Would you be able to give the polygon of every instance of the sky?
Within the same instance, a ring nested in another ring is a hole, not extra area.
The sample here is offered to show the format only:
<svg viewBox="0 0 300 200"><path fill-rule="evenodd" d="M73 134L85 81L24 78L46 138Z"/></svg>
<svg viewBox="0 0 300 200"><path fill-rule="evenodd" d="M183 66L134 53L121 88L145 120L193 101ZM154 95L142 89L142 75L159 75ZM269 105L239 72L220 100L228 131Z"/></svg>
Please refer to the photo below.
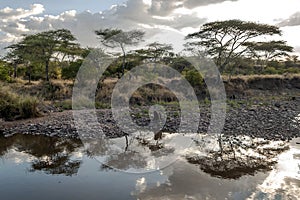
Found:
<svg viewBox="0 0 300 200"><path fill-rule="evenodd" d="M82 46L94 47L100 43L93 31L104 28L120 28L126 30L138 29L146 31L145 44L156 41L172 44L176 52L182 51L184 42L184 36L190 33L198 31L203 23L219 20L236 19L261 23L265 23L279 26L283 32L283 36L280 39L286 40L289 45L293 46L298 53L300 53L300 0L295 0L214 0L0 0L0 54L4 53L3 48L10 44L18 42L23 34L30 34L55 29L65 28L70 30L76 37Z"/></svg>

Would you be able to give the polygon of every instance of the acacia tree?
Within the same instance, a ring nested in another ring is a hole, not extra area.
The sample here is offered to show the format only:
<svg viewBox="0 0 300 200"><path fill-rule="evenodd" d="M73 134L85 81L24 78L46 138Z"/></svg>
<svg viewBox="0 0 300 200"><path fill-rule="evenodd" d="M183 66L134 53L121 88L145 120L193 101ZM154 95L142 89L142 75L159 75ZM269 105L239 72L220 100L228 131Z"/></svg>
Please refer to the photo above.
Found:
<svg viewBox="0 0 300 200"><path fill-rule="evenodd" d="M26 35L19 43L12 45L6 48L11 49L11 57L15 57L24 62L29 64L33 62L37 62L45 64L45 69L46 81L49 81L49 66L51 59L59 59L57 58L65 59L67 55L72 55L79 54L78 50L79 46L76 42L75 44L76 39L69 30L63 29L53 30L39 33L31 35Z"/></svg>
<svg viewBox="0 0 300 200"><path fill-rule="evenodd" d="M167 57L172 56L175 54L172 52L173 48L172 45L168 44L163 44L156 42L154 42L147 45L148 48L146 49L137 50L136 52L140 54L143 58L149 59L149 58L154 60L154 62L156 62L160 59L167 56Z"/></svg>
<svg viewBox="0 0 300 200"><path fill-rule="evenodd" d="M191 51L199 50L205 52L210 56L215 59L216 64L219 68L221 73L225 70L225 68L229 65L231 61L243 55L248 49L248 47L244 45L248 42L261 36L281 35L281 31L278 27L265 24L260 24L252 22L247 22L239 20L229 20L225 21L218 21L204 24L201 28L199 32L189 34L184 38L187 40L193 40L186 44L188 50Z"/></svg>
<svg viewBox="0 0 300 200"><path fill-rule="evenodd" d="M57 55L62 52L62 59L63 59L68 55L72 55L77 54L72 50L77 49L79 49L79 44L75 43L76 39L69 30L63 29L58 29L60 30L56 30L39 33L35 35L32 36L32 44L38 47L39 52L37 55L40 60L45 63L46 79L48 82L49 80L49 64L51 59L57 59Z"/></svg>
<svg viewBox="0 0 300 200"><path fill-rule="evenodd" d="M138 30L124 31L120 29L104 29L99 30L96 30L95 33L99 38L102 44L106 47L114 49L115 48L120 48L122 52L122 58L123 56L122 65L122 75L124 74L126 59L127 52L126 51L126 47L128 46L132 46L137 45L142 41L145 34L145 32Z"/></svg>
<svg viewBox="0 0 300 200"><path fill-rule="evenodd" d="M270 61L276 58L285 57L289 57L288 53L293 52L293 47L287 45L285 41L272 41L268 42L248 42L243 45L249 48L249 55L255 57L260 61L262 61L262 66L265 67L269 61Z"/></svg>
<svg viewBox="0 0 300 200"><path fill-rule="evenodd" d="M22 60L18 55L13 52L8 52L6 56L3 59L9 63L13 65L14 72L13 75L14 78L17 78L17 68L18 64L23 63L21 62Z"/></svg>
<svg viewBox="0 0 300 200"><path fill-rule="evenodd" d="M29 44L31 43L26 38L17 44L14 44L7 47L5 48L10 50L6 56L5 55L5 59L12 63L14 67L14 78L18 77L17 76L17 68L18 64L22 64L27 68L28 82L31 83L31 77L32 65L38 61L37 56L36 58L35 54L37 50L35 46Z"/></svg>

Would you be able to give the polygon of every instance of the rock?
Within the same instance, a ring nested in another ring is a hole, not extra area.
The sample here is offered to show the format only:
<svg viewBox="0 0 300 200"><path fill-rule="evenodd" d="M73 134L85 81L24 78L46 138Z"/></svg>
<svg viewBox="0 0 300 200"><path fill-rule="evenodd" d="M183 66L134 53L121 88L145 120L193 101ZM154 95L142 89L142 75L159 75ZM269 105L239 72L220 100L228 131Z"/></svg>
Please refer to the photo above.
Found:
<svg viewBox="0 0 300 200"><path fill-rule="evenodd" d="M288 140L294 137L300 137L299 123L297 127L293 122L293 120L299 113L295 107L297 106L297 102L289 102L277 102L272 105L274 106L258 105L250 107L242 106L239 108L230 108L226 115L224 128L222 134L235 136L240 135L247 135L253 138L258 137L275 140ZM39 133L53 137L73 137L78 138L79 134L73 121L72 112L65 112L61 113L55 113L48 116L41 120L32 120L27 123L16 123L16 126L7 128L0 128L0 133L3 134L17 133L28 134L35 134ZM123 131L117 126L111 112L108 110L97 110L97 115L99 123L95 125L94 129L99 132L99 124L105 135L109 137L120 137L124 135ZM169 132L175 132L178 130L180 123L180 115L176 109L167 107L167 122L162 131ZM210 107L201 105L201 109L198 132L202 133L206 133L210 124L210 118L211 114ZM133 108L133 121L142 126L148 125L150 121L148 115L140 114L146 111L148 109L144 108ZM189 129L188 124L184 124L183 128L188 132ZM198 121L197 117L190 116L194 121Z"/></svg>
<svg viewBox="0 0 300 200"><path fill-rule="evenodd" d="M281 106L280 103L276 102L274 105L278 108L282 107Z"/></svg>

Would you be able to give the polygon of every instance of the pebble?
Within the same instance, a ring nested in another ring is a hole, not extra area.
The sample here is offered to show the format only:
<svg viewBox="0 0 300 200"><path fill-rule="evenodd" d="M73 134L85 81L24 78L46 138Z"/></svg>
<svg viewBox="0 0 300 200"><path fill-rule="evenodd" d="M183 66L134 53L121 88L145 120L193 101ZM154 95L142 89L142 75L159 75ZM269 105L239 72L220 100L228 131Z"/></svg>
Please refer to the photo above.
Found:
<svg viewBox="0 0 300 200"><path fill-rule="evenodd" d="M295 121L295 118L300 112L298 108L299 102L293 101L295 103L286 103L267 105L255 105L250 107L244 106L237 108L230 108L226 115L225 124L222 133L226 135L230 135L234 136L239 135L247 135L251 137L258 137L270 140L289 140L295 137L300 137L300 122ZM60 137L79 138L78 132L73 120L72 112L68 111L55 116L55 113L44 118L42 122L39 121L34 124L34 118L27 123L21 122L10 128L0 128L0 133L6 137L12 136L17 133L37 135L38 134L43 134L52 137ZM117 126L110 110L105 109L103 110L97 110L97 114L99 125L91 125L96 130L102 129L105 135L111 137L119 137L124 136L125 133ZM178 115L179 109L172 107L166 107L167 115L167 121L163 129L166 132L176 132L180 124L180 115ZM203 105L200 110L200 115L198 131L200 133L206 133L210 124L210 119L211 111L208 105ZM144 112L149 107L133 107L132 111L133 120L140 126L148 125L150 121L148 114ZM92 133L87 133L86 137L91 137ZM185 124L184 129L188 131L188 128Z"/></svg>

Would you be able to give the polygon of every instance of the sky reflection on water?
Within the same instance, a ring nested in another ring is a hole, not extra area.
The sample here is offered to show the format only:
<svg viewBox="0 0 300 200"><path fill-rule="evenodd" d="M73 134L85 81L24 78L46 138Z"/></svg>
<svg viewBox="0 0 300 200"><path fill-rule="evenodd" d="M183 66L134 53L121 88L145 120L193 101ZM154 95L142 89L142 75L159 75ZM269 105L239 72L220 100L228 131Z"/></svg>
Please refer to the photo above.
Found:
<svg viewBox="0 0 300 200"><path fill-rule="evenodd" d="M199 166L189 163L182 157L171 165L163 169L149 173L127 173L108 167L103 167L100 161L104 161L108 159L116 161L115 157L101 156L101 150L96 144L97 149L90 149L89 153L79 140L51 138L40 136L29 136L17 135L10 138L0 138L0 187L1 199L55 199L121 199L169 199L222 199L226 198L231 199L299 199L299 190L300 186L299 167L300 149L295 140L291 144L291 149L279 155L279 162L271 172L257 172L253 175L245 175L236 179L223 179L219 177L214 177L200 170ZM151 166L151 162L157 158L165 157L177 151L162 151L161 154L153 152L146 147L140 147L133 143L132 148L139 151L144 148L146 153L139 152L141 157L136 157L136 165L128 165L125 157L124 162L120 162L118 167L127 167ZM119 141L115 139L113 142Z"/></svg>

